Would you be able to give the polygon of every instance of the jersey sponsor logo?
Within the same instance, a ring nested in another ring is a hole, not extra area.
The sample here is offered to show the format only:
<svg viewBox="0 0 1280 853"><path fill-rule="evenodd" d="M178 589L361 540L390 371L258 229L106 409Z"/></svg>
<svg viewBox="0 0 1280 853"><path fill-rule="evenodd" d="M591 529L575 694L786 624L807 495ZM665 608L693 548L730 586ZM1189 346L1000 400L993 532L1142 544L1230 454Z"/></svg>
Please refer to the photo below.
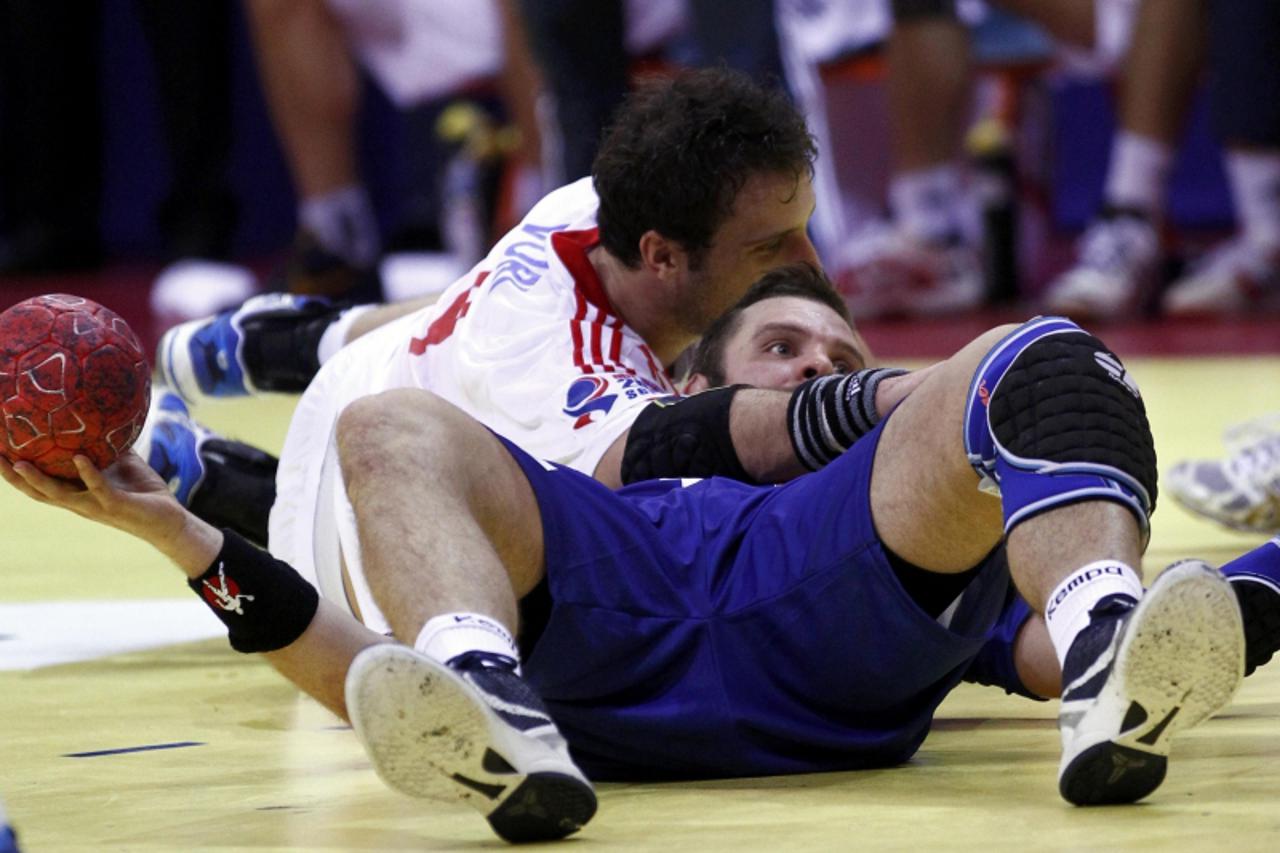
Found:
<svg viewBox="0 0 1280 853"><path fill-rule="evenodd" d="M566 397L567 404L562 411L567 415L576 418L573 429L579 429L594 422L593 417L596 412L607 414L615 403L618 394L605 394L609 387L609 379L596 376L585 376L576 380L570 385Z"/></svg>
<svg viewBox="0 0 1280 853"><path fill-rule="evenodd" d="M635 374L614 374L612 378L613 382L628 400L656 395L668 395L669 391L656 383Z"/></svg>
<svg viewBox="0 0 1280 853"><path fill-rule="evenodd" d="M203 581L203 596L209 604L222 610L234 612L239 615L245 615L241 602L249 602L254 600L254 596L241 593L239 588L235 581L226 577L223 564L219 562L218 573L218 585L216 586L208 580Z"/></svg>

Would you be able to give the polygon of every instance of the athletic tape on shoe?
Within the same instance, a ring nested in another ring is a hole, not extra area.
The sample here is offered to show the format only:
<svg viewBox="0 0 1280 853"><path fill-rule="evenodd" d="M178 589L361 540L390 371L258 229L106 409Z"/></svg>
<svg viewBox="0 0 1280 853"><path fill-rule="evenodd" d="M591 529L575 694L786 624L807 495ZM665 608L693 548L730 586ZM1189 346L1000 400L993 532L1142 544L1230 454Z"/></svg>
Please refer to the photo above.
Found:
<svg viewBox="0 0 1280 853"><path fill-rule="evenodd" d="M1001 494L1006 532L1027 518L1056 507L1087 500L1106 500L1120 503L1135 513L1145 538L1156 499L1155 447L1137 385L1114 354L1073 322L1059 317L1042 317L1022 325L995 346L975 372L965 410L965 447L970 463L983 479L982 488Z"/></svg>

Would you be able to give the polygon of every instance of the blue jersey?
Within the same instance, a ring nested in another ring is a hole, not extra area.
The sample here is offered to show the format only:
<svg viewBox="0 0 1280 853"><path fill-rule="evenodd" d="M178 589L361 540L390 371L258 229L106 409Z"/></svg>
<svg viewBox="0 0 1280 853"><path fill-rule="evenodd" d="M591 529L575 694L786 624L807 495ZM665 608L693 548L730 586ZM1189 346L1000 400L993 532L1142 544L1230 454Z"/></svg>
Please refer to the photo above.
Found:
<svg viewBox="0 0 1280 853"><path fill-rule="evenodd" d="M535 491L543 518L550 614L525 663L526 678L543 697L585 771L597 779L677 778L795 773L889 765L910 758L926 736L934 711L981 648L1010 588L1007 567L998 556L984 564L944 620L931 618L902 590L875 532L868 507L871 466L879 429L826 468L780 487L758 487L720 478L697 481L662 480L611 491L583 474L555 466L550 469L508 444Z"/></svg>

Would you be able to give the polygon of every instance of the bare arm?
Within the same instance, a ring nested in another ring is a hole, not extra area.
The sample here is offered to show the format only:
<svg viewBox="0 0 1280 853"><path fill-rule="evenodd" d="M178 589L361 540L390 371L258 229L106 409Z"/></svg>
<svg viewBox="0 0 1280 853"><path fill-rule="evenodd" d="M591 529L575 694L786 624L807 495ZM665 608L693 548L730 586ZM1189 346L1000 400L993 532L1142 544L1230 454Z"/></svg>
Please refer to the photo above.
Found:
<svg viewBox="0 0 1280 853"><path fill-rule="evenodd" d="M755 480L766 483L785 482L808 471L796 457L791 441L786 418L792 391L747 388L739 391L733 399L730 411L730 436L741 464ZM876 388L876 408L882 418L914 390L935 365L923 369L886 379ZM623 434L604 455L594 471L595 478L611 488L622 486L621 465L626 444L630 432Z"/></svg>
<svg viewBox="0 0 1280 853"><path fill-rule="evenodd" d="M809 471L796 457L791 441L786 418L791 392L765 389L744 389L734 397L731 411L730 428L735 449L744 468L759 482L770 483L785 482ZM922 382L924 378L936 365L927 368L886 379L876 387L876 411L882 419Z"/></svg>
<svg viewBox="0 0 1280 853"><path fill-rule="evenodd" d="M84 485L50 478L25 461L14 465L0 458L0 477L32 500L66 509L92 521L113 527L146 541L176 564L189 579L199 578L211 566L223 547L223 533L186 511L169 492L165 484L135 452L129 451L109 468L99 472L85 456L76 457L76 465ZM305 632L287 647L264 654L265 659L285 677L339 716L346 717L343 691L346 672L353 656L368 645L391 640L364 627L332 604L321 599L318 610Z"/></svg>

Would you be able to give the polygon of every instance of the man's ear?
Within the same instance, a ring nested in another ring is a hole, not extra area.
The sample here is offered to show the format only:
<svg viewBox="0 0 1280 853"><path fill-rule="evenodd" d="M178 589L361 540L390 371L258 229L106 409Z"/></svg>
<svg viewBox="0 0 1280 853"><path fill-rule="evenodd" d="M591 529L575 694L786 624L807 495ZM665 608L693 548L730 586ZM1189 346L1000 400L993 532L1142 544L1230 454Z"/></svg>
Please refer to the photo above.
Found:
<svg viewBox="0 0 1280 853"><path fill-rule="evenodd" d="M694 394L712 387L710 381L704 374L698 373L691 373L685 383L683 394Z"/></svg>
<svg viewBox="0 0 1280 853"><path fill-rule="evenodd" d="M679 243L651 229L645 232L640 239L639 248L642 265L651 272L664 279L671 278L687 266L687 254Z"/></svg>

